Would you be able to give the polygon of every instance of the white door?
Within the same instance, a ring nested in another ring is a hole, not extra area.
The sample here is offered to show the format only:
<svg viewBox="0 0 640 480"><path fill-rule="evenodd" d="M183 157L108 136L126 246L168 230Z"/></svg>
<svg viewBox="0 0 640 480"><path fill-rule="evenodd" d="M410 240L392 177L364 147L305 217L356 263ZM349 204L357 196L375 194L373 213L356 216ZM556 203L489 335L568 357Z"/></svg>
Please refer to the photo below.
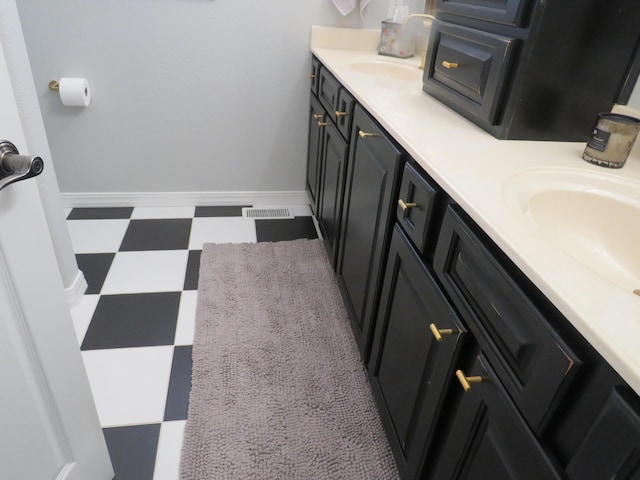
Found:
<svg viewBox="0 0 640 480"><path fill-rule="evenodd" d="M64 294L35 178L12 184L0 191L0 478L27 480L108 480L113 478L113 472L104 440ZM4 54L0 44L0 138L14 143L21 154L38 154L27 150Z"/></svg>

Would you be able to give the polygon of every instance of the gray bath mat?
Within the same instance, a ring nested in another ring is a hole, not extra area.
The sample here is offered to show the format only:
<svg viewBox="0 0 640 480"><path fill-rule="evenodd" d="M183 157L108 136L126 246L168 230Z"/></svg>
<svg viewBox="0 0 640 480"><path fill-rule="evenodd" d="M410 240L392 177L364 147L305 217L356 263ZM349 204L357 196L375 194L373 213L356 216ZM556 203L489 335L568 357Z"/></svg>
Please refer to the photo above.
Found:
<svg viewBox="0 0 640 480"><path fill-rule="evenodd" d="M247 244L205 244L201 258L193 358L192 387L181 460L181 480L314 479L383 480L399 478L350 329L346 311L320 240L298 240L286 242Z"/></svg>

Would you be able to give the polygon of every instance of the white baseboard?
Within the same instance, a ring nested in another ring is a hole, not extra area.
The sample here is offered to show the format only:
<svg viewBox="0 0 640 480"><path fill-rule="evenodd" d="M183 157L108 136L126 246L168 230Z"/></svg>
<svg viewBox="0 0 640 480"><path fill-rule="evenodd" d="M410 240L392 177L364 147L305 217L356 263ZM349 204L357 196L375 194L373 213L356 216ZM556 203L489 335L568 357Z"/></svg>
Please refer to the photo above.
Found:
<svg viewBox="0 0 640 480"><path fill-rule="evenodd" d="M65 287L64 289L67 300L69 307L73 307L79 304L82 299L84 294L87 290L88 286L87 282L82 271L78 270L75 278L71 285Z"/></svg>
<svg viewBox="0 0 640 480"><path fill-rule="evenodd" d="M305 191L280 191L258 192L127 192L75 193L61 193L62 202L65 208L86 207L169 207L199 206L238 205L308 205L309 201Z"/></svg>

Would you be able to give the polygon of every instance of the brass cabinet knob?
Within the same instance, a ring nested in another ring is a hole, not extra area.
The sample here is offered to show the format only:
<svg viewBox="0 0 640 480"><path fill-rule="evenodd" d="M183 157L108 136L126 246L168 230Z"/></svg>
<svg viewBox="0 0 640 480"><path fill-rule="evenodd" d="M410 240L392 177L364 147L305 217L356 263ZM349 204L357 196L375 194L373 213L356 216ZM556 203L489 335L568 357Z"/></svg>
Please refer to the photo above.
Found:
<svg viewBox="0 0 640 480"><path fill-rule="evenodd" d="M359 131L358 134L360 137L361 138L366 139L364 138L378 137L381 135L378 133L370 133L362 131Z"/></svg>
<svg viewBox="0 0 640 480"><path fill-rule="evenodd" d="M336 117L348 116L348 112L336 111L335 112Z"/></svg>
<svg viewBox="0 0 640 480"><path fill-rule="evenodd" d="M480 383L487 380L487 377L477 376L466 376L462 370L457 370L455 373L458 380L463 388L465 392L471 390L471 384Z"/></svg>
<svg viewBox="0 0 640 480"><path fill-rule="evenodd" d="M322 120L324 118L324 114L313 114L313 119L318 120Z"/></svg>
<svg viewBox="0 0 640 480"><path fill-rule="evenodd" d="M328 122L324 122L318 121L318 126L320 127L324 127L329 125L329 123Z"/></svg>
<svg viewBox="0 0 640 480"><path fill-rule="evenodd" d="M318 76L315 74L310 74L309 73L308 78L313 79L314 79Z"/></svg>
<svg viewBox="0 0 640 480"><path fill-rule="evenodd" d="M436 325L434 323L430 323L429 327L436 341L441 342L443 339L443 335L454 335L460 333L459 331L452 329L438 329Z"/></svg>
<svg viewBox="0 0 640 480"><path fill-rule="evenodd" d="M459 64L454 62L443 61L442 64L442 66L448 69L455 69L459 67Z"/></svg>

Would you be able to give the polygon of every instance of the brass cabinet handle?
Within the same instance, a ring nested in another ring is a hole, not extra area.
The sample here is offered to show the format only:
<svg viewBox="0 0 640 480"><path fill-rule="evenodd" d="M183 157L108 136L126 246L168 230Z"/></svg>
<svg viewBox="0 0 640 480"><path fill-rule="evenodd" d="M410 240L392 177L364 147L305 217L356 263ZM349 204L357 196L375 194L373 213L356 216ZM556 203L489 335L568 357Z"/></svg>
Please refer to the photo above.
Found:
<svg viewBox="0 0 640 480"><path fill-rule="evenodd" d="M320 120L323 119L324 115L325 114L313 114L313 118L316 120Z"/></svg>
<svg viewBox="0 0 640 480"><path fill-rule="evenodd" d="M310 74L309 73L308 78L313 79L314 79L318 76L315 74Z"/></svg>
<svg viewBox="0 0 640 480"><path fill-rule="evenodd" d="M317 122L319 127L324 127L329 125L329 123L327 122L323 122L319 121Z"/></svg>
<svg viewBox="0 0 640 480"><path fill-rule="evenodd" d="M370 133L362 131L359 131L358 134L361 138L366 139L364 138L378 137L381 135L378 133Z"/></svg>
<svg viewBox="0 0 640 480"><path fill-rule="evenodd" d="M336 111L335 113L336 117L348 116L348 112Z"/></svg>
<svg viewBox="0 0 640 480"><path fill-rule="evenodd" d="M438 329L436 325L432 322L429 326L429 327L436 341L441 342L443 339L443 335L452 335L460 333L459 331L452 329Z"/></svg>
<svg viewBox="0 0 640 480"><path fill-rule="evenodd" d="M417 207L419 205L416 203L406 203L401 199L398 200L398 205L399 205L403 212L405 212L409 209Z"/></svg>
<svg viewBox="0 0 640 480"><path fill-rule="evenodd" d="M463 388L465 392L471 390L471 384L480 383L487 380L487 377L477 376L473 376L467 377L462 370L457 370L455 373L458 380Z"/></svg>
<svg viewBox="0 0 640 480"><path fill-rule="evenodd" d="M442 64L442 66L448 69L455 69L459 67L459 64L454 62L443 61Z"/></svg>

